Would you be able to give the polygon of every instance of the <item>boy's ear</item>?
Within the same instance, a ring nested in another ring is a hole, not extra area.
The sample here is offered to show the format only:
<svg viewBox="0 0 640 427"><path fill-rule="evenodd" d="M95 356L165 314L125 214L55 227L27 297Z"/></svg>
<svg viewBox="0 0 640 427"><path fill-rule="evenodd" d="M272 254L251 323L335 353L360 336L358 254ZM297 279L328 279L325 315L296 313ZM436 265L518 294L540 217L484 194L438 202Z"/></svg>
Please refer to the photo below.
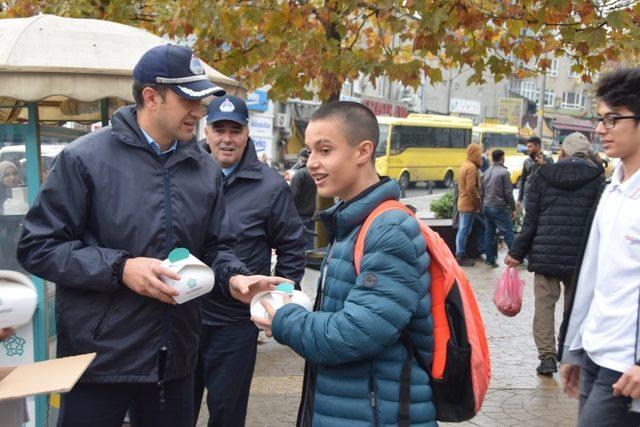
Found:
<svg viewBox="0 0 640 427"><path fill-rule="evenodd" d="M371 162L371 157L373 156L374 144L371 140L366 140L359 143L357 148L358 154L358 164L362 164L367 162Z"/></svg>

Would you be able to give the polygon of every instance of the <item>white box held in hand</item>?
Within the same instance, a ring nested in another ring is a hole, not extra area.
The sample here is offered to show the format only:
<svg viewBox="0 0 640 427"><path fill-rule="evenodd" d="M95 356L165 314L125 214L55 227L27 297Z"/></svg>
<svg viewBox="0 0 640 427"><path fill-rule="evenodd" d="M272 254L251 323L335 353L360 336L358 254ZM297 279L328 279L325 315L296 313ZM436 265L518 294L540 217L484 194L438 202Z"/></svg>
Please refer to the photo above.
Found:
<svg viewBox="0 0 640 427"><path fill-rule="evenodd" d="M34 285L28 277L18 272L9 270L0 270L0 328L5 328L9 327L16 328L29 322L34 314L37 302L37 293Z"/></svg>
<svg viewBox="0 0 640 427"><path fill-rule="evenodd" d="M268 314L261 302L264 301L270 304L276 311L285 304L284 300L287 295L290 298L292 303L300 305L308 311L313 311L313 304L306 294L298 290L294 290L292 284L284 283L279 285L277 290L260 292L253 297L250 306L251 317L267 319L269 318ZM262 329L259 325L258 329Z"/></svg>
<svg viewBox="0 0 640 427"><path fill-rule="evenodd" d="M195 257L185 248L176 248L170 253L168 258L161 263L162 266L175 272L180 276L180 280L174 280L164 276L161 276L162 281L180 291L179 295L173 298L179 304L186 302L210 292L213 288L215 281L215 275L211 268Z"/></svg>

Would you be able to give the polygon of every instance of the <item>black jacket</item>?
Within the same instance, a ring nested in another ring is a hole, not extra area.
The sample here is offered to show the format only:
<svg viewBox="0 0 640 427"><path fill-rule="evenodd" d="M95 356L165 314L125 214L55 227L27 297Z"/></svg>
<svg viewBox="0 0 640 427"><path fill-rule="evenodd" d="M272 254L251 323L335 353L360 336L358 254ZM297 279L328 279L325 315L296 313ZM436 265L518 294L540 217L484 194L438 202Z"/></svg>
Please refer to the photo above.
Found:
<svg viewBox="0 0 640 427"><path fill-rule="evenodd" d="M294 205L291 192L286 182L277 172L258 160L253 142L249 140L242 158L237 168L228 178L224 186L224 195L230 222L230 228L237 236L237 242L234 251L238 258L247 265L252 274L270 275L272 249L276 249L277 261L275 268L275 275L294 280L298 286L304 273L305 263L305 241L303 225ZM213 292L203 300L204 323L212 325L230 324L249 320L250 314L248 306L228 296L214 288Z"/></svg>
<svg viewBox="0 0 640 427"><path fill-rule="evenodd" d="M56 284L56 313L58 357L96 352L97 357L81 379L86 382L153 382L183 377L194 372L202 319L200 299L173 306L135 293L120 282L124 260L128 257L147 257L165 259L174 247L187 247L194 256L216 269L216 290L228 293L228 279L231 274L248 272L231 251L235 241L233 234L221 226L225 216L220 169L195 141L180 143L165 163L152 151L137 124L135 107L123 107L113 114L111 126L80 138L65 148L57 158L33 206L26 215L23 235L16 255L26 270Z"/></svg>
<svg viewBox="0 0 640 427"><path fill-rule="evenodd" d="M316 207L316 200L317 188L306 167L302 167L296 171L291 179L290 186L296 208L300 216L307 218L310 218L314 214Z"/></svg>
<svg viewBox="0 0 640 427"><path fill-rule="evenodd" d="M530 252L528 267L529 271L556 277L563 277L574 272L588 218L597 198L604 181L601 167L588 160L570 158L540 169L529 188L522 227L509 251L511 257L520 261Z"/></svg>

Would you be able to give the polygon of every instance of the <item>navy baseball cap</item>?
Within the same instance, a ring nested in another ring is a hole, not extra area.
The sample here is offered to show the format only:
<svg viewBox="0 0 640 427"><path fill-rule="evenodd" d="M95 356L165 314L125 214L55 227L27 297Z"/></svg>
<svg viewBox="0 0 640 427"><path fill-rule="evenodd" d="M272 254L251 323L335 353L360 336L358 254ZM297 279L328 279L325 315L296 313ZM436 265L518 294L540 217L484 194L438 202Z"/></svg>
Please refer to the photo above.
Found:
<svg viewBox="0 0 640 427"><path fill-rule="evenodd" d="M215 85L208 80L202 63L190 49L182 46L168 44L154 47L144 53L134 68L133 77L136 82L150 84L165 84L181 97L193 100L205 98L212 95L220 96L226 94L225 90Z"/></svg>
<svg viewBox="0 0 640 427"><path fill-rule="evenodd" d="M238 123L244 126L248 126L248 110L245 101L237 97L229 95L227 95L213 99L208 105L206 118L207 124L219 121L228 120Z"/></svg>

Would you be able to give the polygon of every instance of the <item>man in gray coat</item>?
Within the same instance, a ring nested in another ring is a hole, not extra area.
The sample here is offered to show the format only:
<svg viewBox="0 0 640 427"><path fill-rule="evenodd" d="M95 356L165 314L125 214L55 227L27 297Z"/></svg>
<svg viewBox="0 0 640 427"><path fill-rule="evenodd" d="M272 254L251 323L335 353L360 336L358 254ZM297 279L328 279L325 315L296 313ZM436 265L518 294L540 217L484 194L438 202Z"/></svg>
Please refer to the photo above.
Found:
<svg viewBox="0 0 640 427"><path fill-rule="evenodd" d="M481 186L483 197L483 212L485 223L486 263L490 268L497 268L496 257L496 229L498 229L504 238L509 248L512 245L514 238L513 226L512 221L515 216L515 201L513 195L513 190L509 172L504 165L504 150L497 149L492 151L491 155L493 163L491 167L483 174Z"/></svg>

